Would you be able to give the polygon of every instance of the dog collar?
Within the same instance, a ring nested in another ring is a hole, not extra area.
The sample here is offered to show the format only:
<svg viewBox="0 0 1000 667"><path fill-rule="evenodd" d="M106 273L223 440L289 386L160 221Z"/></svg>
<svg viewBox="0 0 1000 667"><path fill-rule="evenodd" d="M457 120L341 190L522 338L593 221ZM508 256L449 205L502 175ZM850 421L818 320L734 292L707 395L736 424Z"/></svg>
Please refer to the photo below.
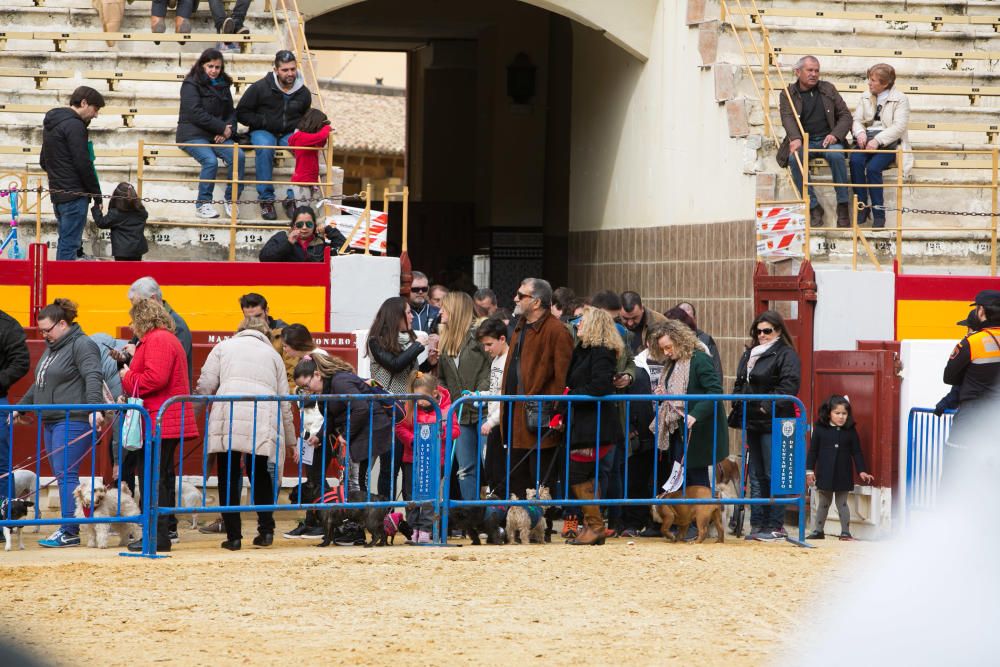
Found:
<svg viewBox="0 0 1000 667"><path fill-rule="evenodd" d="M85 518L91 518L91 507L87 506L82 506L81 508Z"/></svg>

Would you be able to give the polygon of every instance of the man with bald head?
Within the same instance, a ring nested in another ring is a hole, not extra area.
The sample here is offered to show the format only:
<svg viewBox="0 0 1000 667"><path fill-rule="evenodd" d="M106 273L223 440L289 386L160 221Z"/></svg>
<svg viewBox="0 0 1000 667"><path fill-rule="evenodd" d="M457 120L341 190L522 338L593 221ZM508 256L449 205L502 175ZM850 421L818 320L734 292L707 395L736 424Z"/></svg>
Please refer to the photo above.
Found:
<svg viewBox="0 0 1000 667"><path fill-rule="evenodd" d="M820 63L814 56L804 56L795 64L796 79L780 97L780 116L786 136L775 158L781 167L791 167L794 184L800 194L802 190L802 176L799 163L802 159L803 130L808 134L810 156L824 158L829 165L834 183L846 184L835 187L837 206L837 227L850 227L847 161L844 153L838 152L846 147L846 138L851 129L853 120L850 110L833 84L820 80ZM816 197L814 189L810 186L809 193L811 225L817 227L823 226L823 210ZM793 154L799 155L797 161Z"/></svg>

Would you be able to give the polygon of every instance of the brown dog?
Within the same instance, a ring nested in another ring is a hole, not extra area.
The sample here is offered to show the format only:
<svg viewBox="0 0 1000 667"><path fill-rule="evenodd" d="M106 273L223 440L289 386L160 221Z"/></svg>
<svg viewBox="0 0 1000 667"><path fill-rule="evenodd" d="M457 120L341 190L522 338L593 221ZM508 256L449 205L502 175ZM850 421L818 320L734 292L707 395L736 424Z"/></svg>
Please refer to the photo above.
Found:
<svg viewBox="0 0 1000 667"><path fill-rule="evenodd" d="M656 505L652 507L653 518L661 520L661 532L665 539L675 543L686 534L693 520L697 527L697 536L696 543L704 543L710 523L714 523L718 536L717 543L724 543L724 531L721 516L721 504L708 503L695 505ZM712 499L711 488L703 486L688 486L685 494L682 488L672 493L660 493L657 498ZM670 528L675 523L678 528L677 534L671 533Z"/></svg>

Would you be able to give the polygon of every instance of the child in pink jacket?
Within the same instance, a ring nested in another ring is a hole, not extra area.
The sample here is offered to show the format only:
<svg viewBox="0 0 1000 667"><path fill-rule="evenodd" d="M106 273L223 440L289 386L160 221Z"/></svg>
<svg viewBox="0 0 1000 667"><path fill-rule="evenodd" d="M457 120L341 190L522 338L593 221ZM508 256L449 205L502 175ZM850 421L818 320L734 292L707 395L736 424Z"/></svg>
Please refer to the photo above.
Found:
<svg viewBox="0 0 1000 667"><path fill-rule="evenodd" d="M396 439L403 444L402 470L403 474L403 495L405 500L410 500L412 496L413 472L413 453L414 427L413 402L407 402L407 416L395 425ZM410 393L425 395L435 400L439 406L442 417L446 414L451 404L450 394L446 388L440 385L438 380L435 376L417 371L411 377L409 385ZM429 401L416 401L417 410L415 416L417 424L434 424L438 418ZM447 438L446 428L440 428L441 447L440 451L442 470L445 462L445 445ZM459 437L460 429L456 420L452 420L451 426L453 439Z"/></svg>

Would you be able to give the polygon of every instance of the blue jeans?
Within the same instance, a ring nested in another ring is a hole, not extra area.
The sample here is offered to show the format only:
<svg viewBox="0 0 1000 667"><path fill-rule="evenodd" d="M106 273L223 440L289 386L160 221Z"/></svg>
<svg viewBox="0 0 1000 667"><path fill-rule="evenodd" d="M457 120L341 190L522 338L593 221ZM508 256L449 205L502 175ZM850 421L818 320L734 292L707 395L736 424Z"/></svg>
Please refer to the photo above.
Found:
<svg viewBox="0 0 1000 667"><path fill-rule="evenodd" d="M767 498L771 496L771 432L761 433L748 431L747 436L750 448L751 484L751 497L758 498ZM757 526L765 532L780 530L784 524L785 505L763 505L761 506L751 506L751 526ZM756 521L754 510L757 510Z"/></svg>
<svg viewBox="0 0 1000 667"><path fill-rule="evenodd" d="M202 138L188 139L185 143L198 144L205 144L204 148L197 146L187 146L182 149L193 157L201 166L198 200L199 205L213 200L214 196L215 183L207 181L215 180L218 170L218 164L220 160L226 165L227 169L224 179L232 179L232 173L231 165L233 154L233 140L228 140L220 144L214 144ZM242 193L245 168L245 156L242 149L237 149L238 162L237 169L237 176L239 180L237 202ZM226 186L224 197L226 201L231 201L232 188L231 183Z"/></svg>
<svg viewBox="0 0 1000 667"><path fill-rule="evenodd" d="M883 185L883 176L882 172L893 164L895 159L895 154L873 153L851 153L850 160L851 182L857 185ZM884 203L883 188L854 188L859 202L867 204L870 198L872 206L881 207ZM885 211L876 209L872 211L874 220L884 223L885 219Z"/></svg>
<svg viewBox="0 0 1000 667"><path fill-rule="evenodd" d="M89 197L79 197L69 201L54 204L54 210L57 221L58 235L56 260L76 260L82 244L82 237L87 216Z"/></svg>
<svg viewBox="0 0 1000 667"><path fill-rule="evenodd" d="M476 478L479 464L478 447L478 430L475 424L460 426L460 435L454 442L458 481L463 500L479 500L479 493Z"/></svg>
<svg viewBox="0 0 1000 667"><path fill-rule="evenodd" d="M811 137L809 142L810 158L819 157L825 159L830 167L833 181L837 183L848 183L847 163L843 152L836 152L844 149L843 145L839 143L831 144L826 151L822 146L823 137L815 138ZM788 164L792 171L793 182L800 194L802 190L802 175L797 162L794 157L790 156ZM849 202L848 186L835 186L837 204ZM810 185L809 189L810 209L819 206L815 193L814 188ZM800 161L803 156L801 148L798 152Z"/></svg>
<svg viewBox="0 0 1000 667"><path fill-rule="evenodd" d="M11 468L13 456L10 450L12 441L10 437L11 426L10 421L10 412L0 413L0 503L4 499L13 496L14 482ZM0 405L9 405L8 398L0 398Z"/></svg>
<svg viewBox="0 0 1000 667"><path fill-rule="evenodd" d="M84 437L73 444L63 448L68 442L80 437L90 429L90 425L83 421L64 421L44 424L43 435L50 465L58 483L61 516L65 519L74 517L75 507L74 491L79 484L79 466L91 446L91 437ZM62 525L61 529L66 533L73 535L79 535L79 525Z"/></svg>
<svg viewBox="0 0 1000 667"><path fill-rule="evenodd" d="M274 149L255 149L255 167L256 181L271 181L273 174ZM273 134L265 130L255 130L250 132L251 143L255 146L287 146L291 133L278 138ZM275 202L275 187L269 183L257 185L258 199L263 202ZM293 193L291 187L287 187L286 194L288 198L293 198Z"/></svg>

